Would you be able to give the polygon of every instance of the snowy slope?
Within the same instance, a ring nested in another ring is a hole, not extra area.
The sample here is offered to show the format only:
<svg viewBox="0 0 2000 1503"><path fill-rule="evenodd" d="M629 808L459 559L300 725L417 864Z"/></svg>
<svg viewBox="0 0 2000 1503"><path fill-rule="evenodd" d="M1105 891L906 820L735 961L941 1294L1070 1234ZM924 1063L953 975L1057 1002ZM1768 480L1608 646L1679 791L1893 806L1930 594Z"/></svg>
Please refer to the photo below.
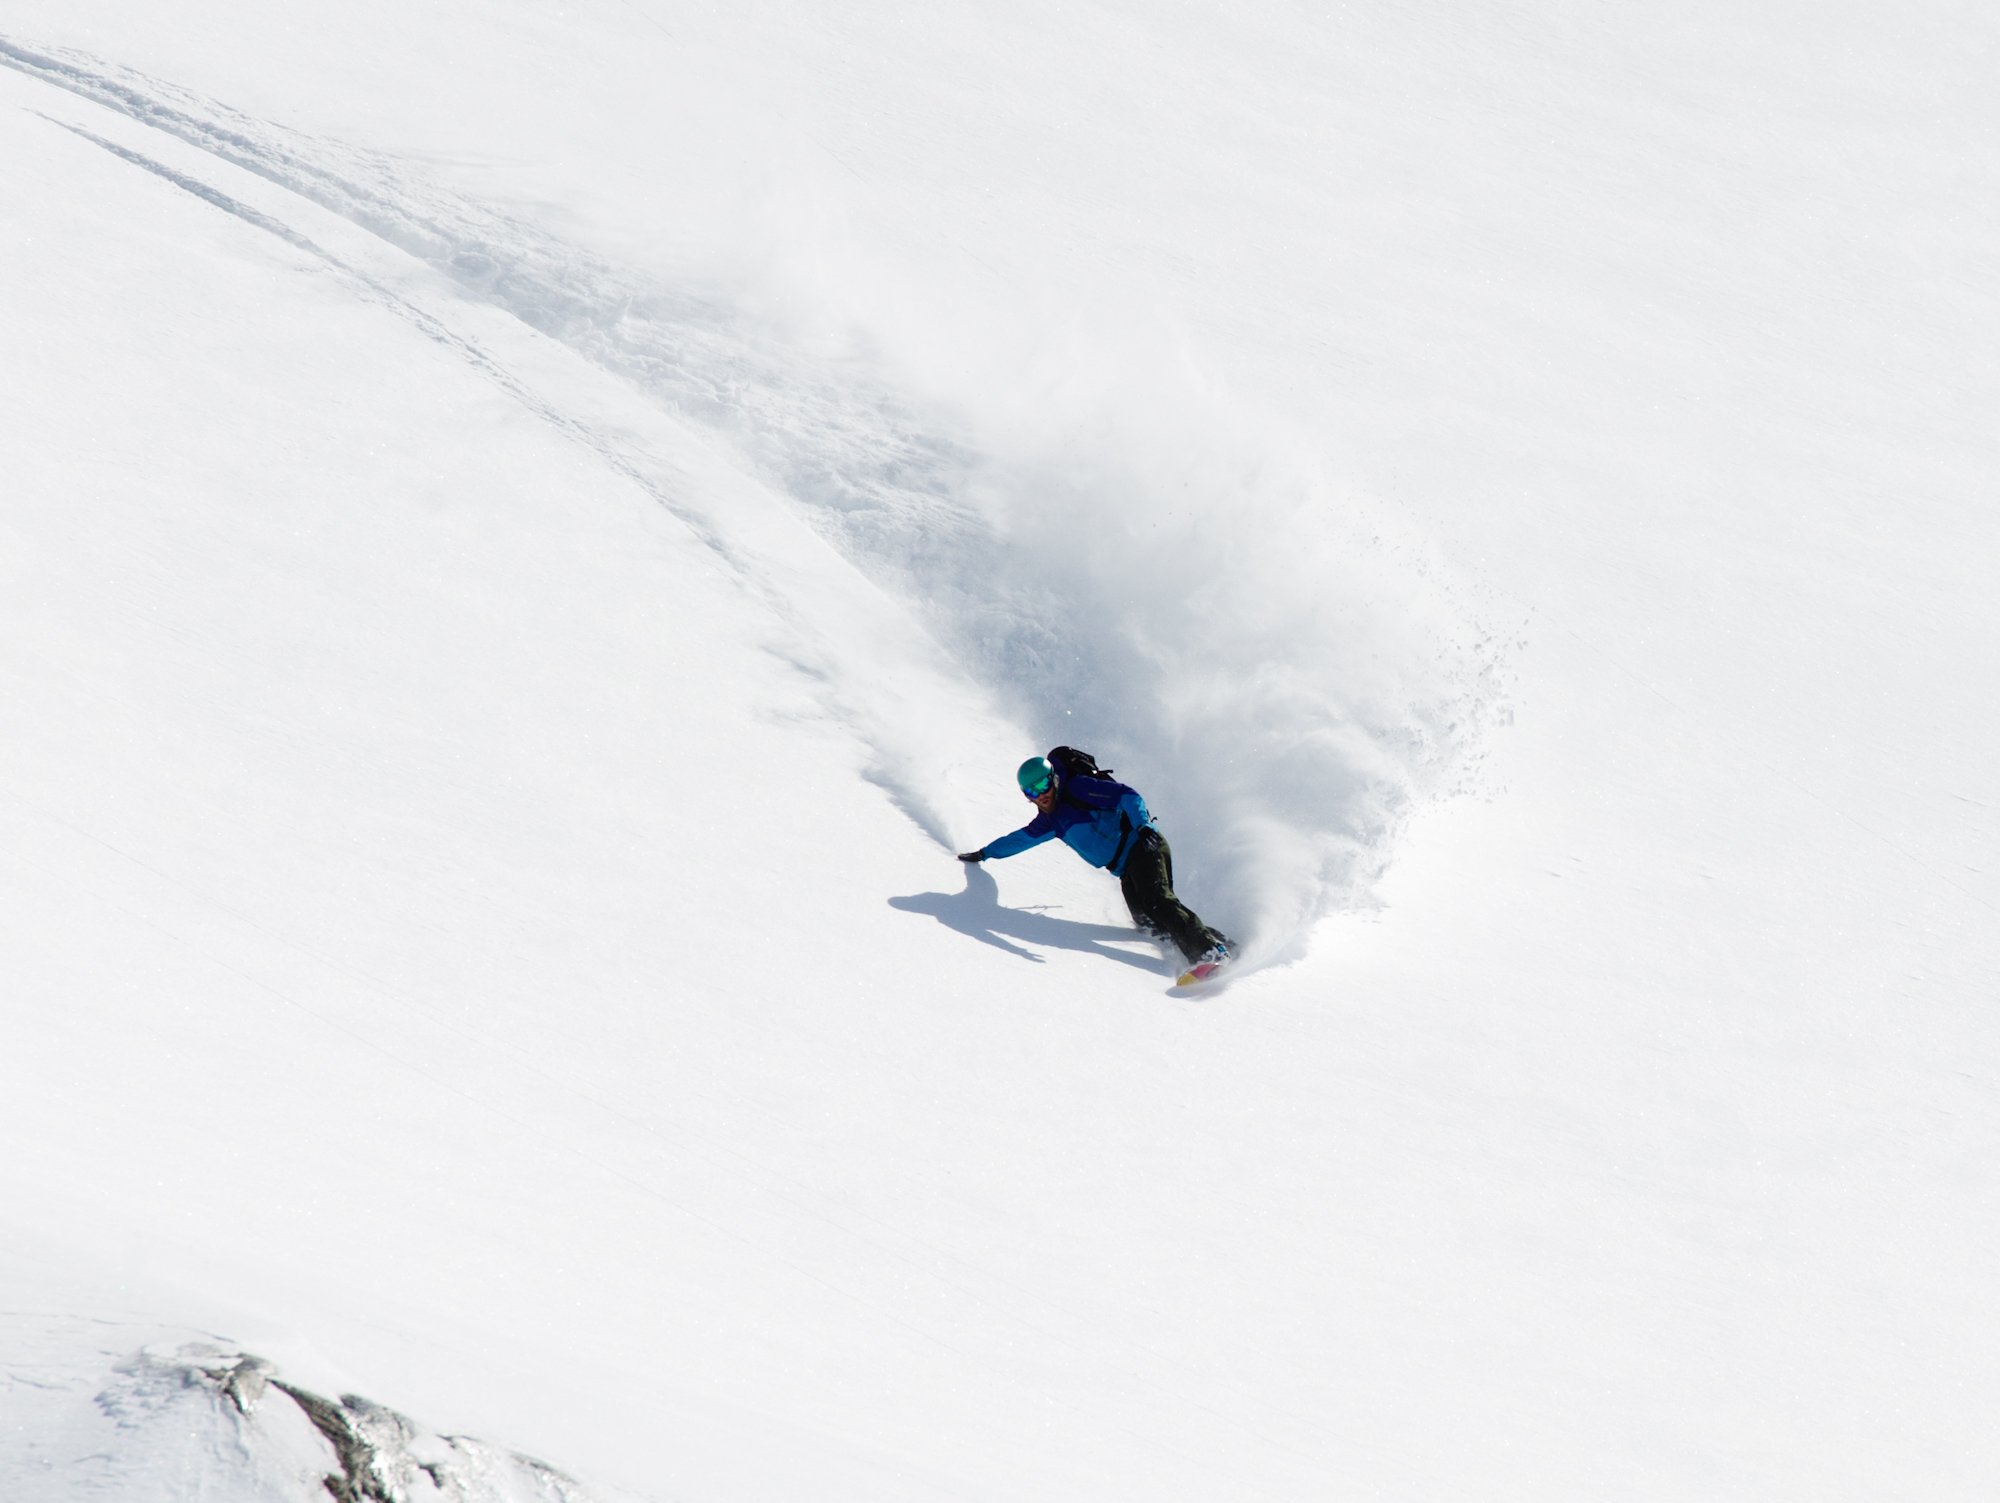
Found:
<svg viewBox="0 0 2000 1503"><path fill-rule="evenodd" d="M1502 16L1214 14L1200 7L867 9L203 4L184 17L106 0L24 1L0 28L8 488L0 516L8 1049L0 1055L3 1492L85 1498L172 1428L84 1432L195 1340L549 1460L597 1497L1980 1497L1994 1471L1995 827L1995 388L1991 22L1728 7L1620 26L1553 8ZM1204 1003L1177 999L1106 882L1054 850L967 874L948 855L1020 821L1011 765L1057 738L1089 744L1149 792L1195 903L1260 942L1264 968ZM177 1451L157 1496L311 1496L320 1441Z"/></svg>

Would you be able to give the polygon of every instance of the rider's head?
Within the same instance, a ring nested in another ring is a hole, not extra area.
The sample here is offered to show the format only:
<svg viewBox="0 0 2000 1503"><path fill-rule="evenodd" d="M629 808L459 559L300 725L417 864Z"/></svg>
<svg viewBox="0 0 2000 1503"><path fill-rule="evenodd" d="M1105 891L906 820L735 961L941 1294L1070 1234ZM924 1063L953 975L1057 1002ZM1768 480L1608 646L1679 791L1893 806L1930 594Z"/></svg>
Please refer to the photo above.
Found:
<svg viewBox="0 0 2000 1503"><path fill-rule="evenodd" d="M1054 806L1059 775L1045 757L1035 756L1022 763L1017 771L1017 781L1023 794L1045 812Z"/></svg>

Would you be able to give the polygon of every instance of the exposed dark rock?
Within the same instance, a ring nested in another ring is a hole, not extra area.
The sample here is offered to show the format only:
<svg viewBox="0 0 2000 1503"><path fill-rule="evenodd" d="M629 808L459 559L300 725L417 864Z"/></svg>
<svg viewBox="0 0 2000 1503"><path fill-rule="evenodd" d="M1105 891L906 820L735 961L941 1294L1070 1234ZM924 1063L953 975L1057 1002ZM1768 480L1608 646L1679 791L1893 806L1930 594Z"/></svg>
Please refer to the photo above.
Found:
<svg viewBox="0 0 2000 1503"><path fill-rule="evenodd" d="M325 1492L337 1503L494 1503L501 1498L539 1503L589 1503L578 1484L546 1463L465 1437L428 1433L400 1413L353 1393L332 1399L278 1377L270 1362L223 1345L205 1342L181 1346L171 1357L150 1350L134 1358L125 1370L156 1373L172 1381L208 1388L236 1415L239 1424L257 1425L260 1405L272 1388L289 1397L331 1448L339 1470L322 1477ZM123 1412L120 1391L108 1390L99 1399L109 1412Z"/></svg>
<svg viewBox="0 0 2000 1503"><path fill-rule="evenodd" d="M290 1396L331 1444L343 1473L325 1477L325 1486L337 1503L402 1503L389 1488L376 1466L376 1450L363 1436L348 1413L348 1396L337 1403L273 1377L270 1384Z"/></svg>

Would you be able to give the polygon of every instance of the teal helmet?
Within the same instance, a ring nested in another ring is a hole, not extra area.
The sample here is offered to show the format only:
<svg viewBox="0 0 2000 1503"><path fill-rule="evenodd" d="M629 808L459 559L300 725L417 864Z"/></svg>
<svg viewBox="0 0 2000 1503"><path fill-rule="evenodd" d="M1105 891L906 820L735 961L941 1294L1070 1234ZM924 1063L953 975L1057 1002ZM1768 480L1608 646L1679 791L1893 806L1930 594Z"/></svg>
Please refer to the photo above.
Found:
<svg viewBox="0 0 2000 1503"><path fill-rule="evenodd" d="M1055 786L1057 775L1055 769L1045 757L1037 756L1024 761L1017 770L1017 781L1025 797L1033 799L1049 791Z"/></svg>

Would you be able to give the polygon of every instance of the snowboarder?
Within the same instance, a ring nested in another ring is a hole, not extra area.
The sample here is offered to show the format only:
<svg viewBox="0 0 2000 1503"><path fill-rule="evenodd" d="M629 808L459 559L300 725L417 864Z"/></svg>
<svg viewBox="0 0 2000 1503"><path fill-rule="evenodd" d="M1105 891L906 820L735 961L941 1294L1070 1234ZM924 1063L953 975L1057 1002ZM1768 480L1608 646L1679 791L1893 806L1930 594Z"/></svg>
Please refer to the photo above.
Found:
<svg viewBox="0 0 2000 1503"><path fill-rule="evenodd" d="M1030 757L1017 771L1018 786L1039 811L1027 825L957 858L968 863L1009 857L1058 837L1084 860L1117 876L1134 923L1155 937L1170 940L1185 956L1190 968L1182 982L1203 979L1230 956L1231 941L1202 922L1173 892L1170 846L1153 823L1143 797L1073 748L1057 747L1046 757Z"/></svg>

